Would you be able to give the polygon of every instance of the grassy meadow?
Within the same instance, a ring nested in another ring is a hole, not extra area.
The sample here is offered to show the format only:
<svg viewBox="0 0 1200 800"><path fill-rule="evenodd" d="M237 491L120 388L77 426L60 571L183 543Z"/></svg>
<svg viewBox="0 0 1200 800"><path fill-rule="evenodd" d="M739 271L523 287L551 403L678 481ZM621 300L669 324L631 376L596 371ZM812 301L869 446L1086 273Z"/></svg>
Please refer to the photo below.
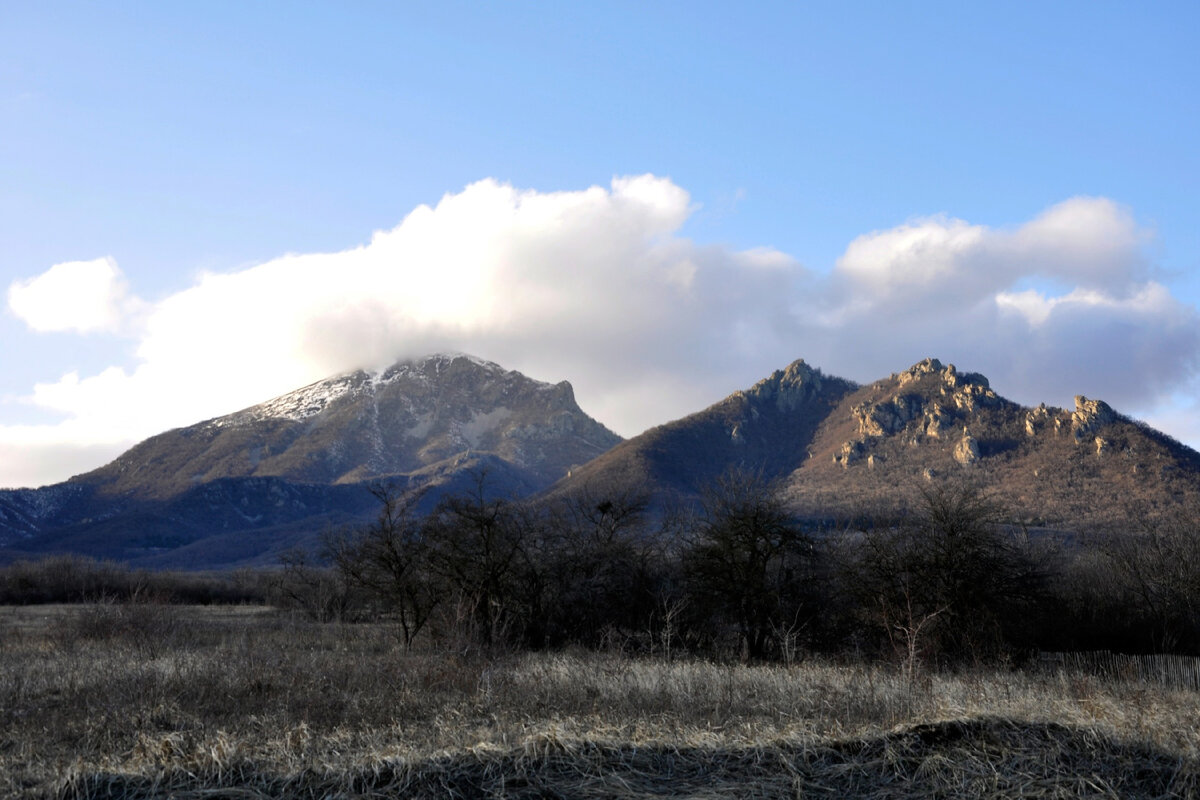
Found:
<svg viewBox="0 0 1200 800"><path fill-rule="evenodd" d="M264 606L175 606L141 602L0 607L0 796L65 798L652 797L1186 797L1200 794L1200 693L1056 670L1039 673L993 667L910 674L898 665L826 660L759 666L589 651L489 653L444 642L406 649L393 623L320 623Z"/></svg>

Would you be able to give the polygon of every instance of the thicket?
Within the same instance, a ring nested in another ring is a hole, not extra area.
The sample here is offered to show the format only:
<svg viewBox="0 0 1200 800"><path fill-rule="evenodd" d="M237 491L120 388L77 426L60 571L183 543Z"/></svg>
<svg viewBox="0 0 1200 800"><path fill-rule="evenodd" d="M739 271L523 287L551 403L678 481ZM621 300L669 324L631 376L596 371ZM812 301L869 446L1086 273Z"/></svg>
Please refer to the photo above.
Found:
<svg viewBox="0 0 1200 800"><path fill-rule="evenodd" d="M113 602L137 601L174 604L257 603L270 602L273 576L267 571L240 570L231 572L188 572L136 570L118 562L99 560L83 556L67 554L51 556L38 560L21 560L0 568L0 605L23 605L52 603Z"/></svg>
<svg viewBox="0 0 1200 800"><path fill-rule="evenodd" d="M322 620L394 619L408 647L421 636L455 649L590 647L660 655L680 653L755 661L796 661L813 652L896 658L906 665L1018 662L1042 650L1110 649L1115 651L1200 654L1200 538L1195 516L1183 515L1132 531L1072 541L1030 534L976 485L950 484L917 488L906 512L873 524L863 522L809 524L790 515L774 484L757 474L733 470L712 484L695 507L671 507L634 487L588 487L536 506L493 495L482 472L469 493L445 498L430 516L415 515L416 498L379 486L380 516L373 525L328 536L322 554L291 553L277 579L276 595Z"/></svg>

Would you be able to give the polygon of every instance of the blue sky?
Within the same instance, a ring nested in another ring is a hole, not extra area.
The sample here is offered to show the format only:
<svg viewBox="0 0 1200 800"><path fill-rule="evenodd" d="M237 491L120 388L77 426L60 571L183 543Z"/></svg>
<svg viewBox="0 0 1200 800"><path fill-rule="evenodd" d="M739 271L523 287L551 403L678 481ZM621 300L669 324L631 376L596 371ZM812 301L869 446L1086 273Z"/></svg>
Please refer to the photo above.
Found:
<svg viewBox="0 0 1200 800"><path fill-rule="evenodd" d="M1196 445L1200 212L1200 7L1193 3L917 4L497 3L43 3L0 6L0 284L10 289L0 324L0 486L65 479L164 427L225 413L333 372L434 347L469 350L546 380L572 379L582 406L624 434L704 406L801 356L831 373L868 381L932 354L987 373L1001 395L1068 406L1074 393L1096 394ZM538 298L549 292L591 322L586 333ZM486 286L486 295L456 304L451 288ZM379 231L394 233L392 246L369 247ZM345 288L334 307L317 302Z"/></svg>

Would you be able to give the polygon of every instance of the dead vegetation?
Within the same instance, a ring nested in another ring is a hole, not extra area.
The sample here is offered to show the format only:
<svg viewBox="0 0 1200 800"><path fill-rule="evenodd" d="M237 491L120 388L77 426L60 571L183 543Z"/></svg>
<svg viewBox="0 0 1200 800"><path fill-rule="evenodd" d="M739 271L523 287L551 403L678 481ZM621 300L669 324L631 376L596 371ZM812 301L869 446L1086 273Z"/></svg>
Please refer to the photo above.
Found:
<svg viewBox="0 0 1200 800"><path fill-rule="evenodd" d="M0 795L19 797L92 798L335 797L778 797L782 796L1183 797L1200 794L1200 694L1061 671L1038 674L995 668L909 674L895 666L826 660L757 666L573 651L558 654L406 649L395 623L320 624L260 607L186 607L134 602L0 609Z"/></svg>

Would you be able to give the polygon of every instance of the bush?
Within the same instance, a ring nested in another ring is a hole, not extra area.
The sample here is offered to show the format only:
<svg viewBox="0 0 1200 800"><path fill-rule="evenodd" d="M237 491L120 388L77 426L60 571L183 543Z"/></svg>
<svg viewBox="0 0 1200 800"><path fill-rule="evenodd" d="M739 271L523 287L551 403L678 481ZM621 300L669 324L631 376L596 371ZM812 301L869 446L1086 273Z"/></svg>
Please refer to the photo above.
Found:
<svg viewBox="0 0 1200 800"><path fill-rule="evenodd" d="M784 507L777 486L759 474L732 469L706 490L702 499L702 515L693 541L684 554L684 565L694 612L702 613L705 623L733 627L745 657L756 660L794 650L796 636L804 628L810 615L810 583L813 546Z"/></svg>
<svg viewBox="0 0 1200 800"><path fill-rule="evenodd" d="M992 659L1031 645L1030 614L1045 595L1045 574L1035 562L1025 531L1009 523L1006 511L972 484L953 484L921 489L916 511L897 526L865 532L849 566L848 588L856 594L862 614L911 665L922 656L954 661Z"/></svg>

